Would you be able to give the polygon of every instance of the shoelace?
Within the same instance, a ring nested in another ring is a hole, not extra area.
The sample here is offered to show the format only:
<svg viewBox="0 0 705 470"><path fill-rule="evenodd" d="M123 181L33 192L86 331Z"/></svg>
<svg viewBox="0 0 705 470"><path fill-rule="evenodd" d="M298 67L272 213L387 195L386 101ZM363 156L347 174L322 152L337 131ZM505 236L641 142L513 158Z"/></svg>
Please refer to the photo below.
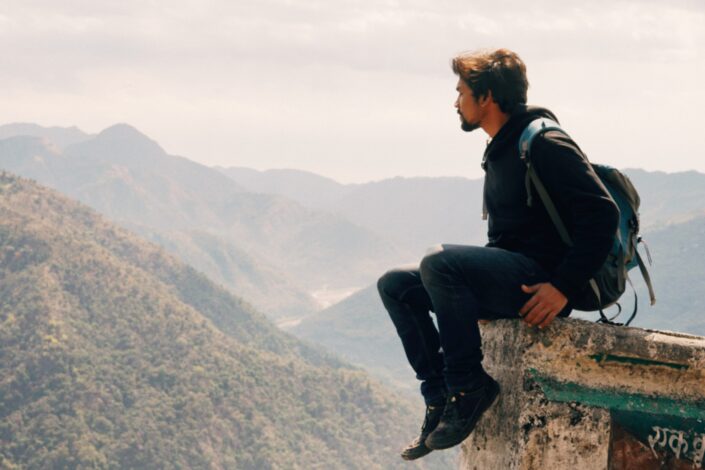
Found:
<svg viewBox="0 0 705 470"><path fill-rule="evenodd" d="M459 412L458 407L458 401L459 396L463 395L460 391L459 393L451 395L448 399L441 419L445 421L447 417L448 418L453 417L457 417Z"/></svg>

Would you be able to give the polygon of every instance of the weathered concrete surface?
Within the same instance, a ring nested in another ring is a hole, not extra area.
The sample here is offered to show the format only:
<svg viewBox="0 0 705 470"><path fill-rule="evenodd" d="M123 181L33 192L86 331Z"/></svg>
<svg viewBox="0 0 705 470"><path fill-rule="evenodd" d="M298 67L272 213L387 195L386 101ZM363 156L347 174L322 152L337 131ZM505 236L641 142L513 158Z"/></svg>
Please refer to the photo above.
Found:
<svg viewBox="0 0 705 470"><path fill-rule="evenodd" d="M705 338L679 334L604 325L573 319L558 319L546 330L531 328L519 321L501 320L482 326L485 367L500 383L502 391L497 403L484 415L473 434L463 443L459 468L484 470L501 469L570 469L611 470L639 468L701 468L705 446Z"/></svg>

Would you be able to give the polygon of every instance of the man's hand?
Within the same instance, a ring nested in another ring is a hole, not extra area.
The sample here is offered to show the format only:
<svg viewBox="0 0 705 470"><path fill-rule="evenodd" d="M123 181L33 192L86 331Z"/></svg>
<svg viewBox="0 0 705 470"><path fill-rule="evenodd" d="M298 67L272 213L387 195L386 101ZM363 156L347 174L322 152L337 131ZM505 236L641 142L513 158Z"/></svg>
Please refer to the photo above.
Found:
<svg viewBox="0 0 705 470"><path fill-rule="evenodd" d="M568 300L564 295L549 282L545 282L529 286L521 285L523 292L533 294L520 310L519 314L523 317L524 321L530 325L542 328L547 327L567 304Z"/></svg>

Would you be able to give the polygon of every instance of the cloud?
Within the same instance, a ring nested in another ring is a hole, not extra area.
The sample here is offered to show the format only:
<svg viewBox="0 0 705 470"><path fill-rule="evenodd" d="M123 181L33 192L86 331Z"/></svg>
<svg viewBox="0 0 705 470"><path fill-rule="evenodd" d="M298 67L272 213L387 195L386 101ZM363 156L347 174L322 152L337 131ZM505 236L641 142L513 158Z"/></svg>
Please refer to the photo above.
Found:
<svg viewBox="0 0 705 470"><path fill-rule="evenodd" d="M5 53L20 46L28 62L49 55L62 58L67 72L126 63L141 67L168 66L173 69L224 61L232 64L244 62L266 62L300 66L327 64L342 64L361 69L389 69L417 73L435 73L440 62L447 63L447 57L459 50L500 42L519 43L528 51L541 50L545 58L599 56L616 60L643 60L655 57L691 59L702 43L705 8L690 2L663 4L634 2L536 2L506 1L487 3L456 1L439 2L313 1L255 0L232 2L222 0L206 2L40 2L18 3L4 16L2 34Z"/></svg>
<svg viewBox="0 0 705 470"><path fill-rule="evenodd" d="M650 113L673 115L664 126L671 132L691 128L694 116L661 98L668 89L695 110L705 106L705 99L696 78L705 71L705 5L700 0L671 2L598 0L594 2L498 0L494 2L455 0L246 0L152 1L6 0L0 8L0 97L5 105L0 117L8 121L49 119L46 124L79 124L93 132L116 121L129 121L159 140L167 149L198 159L225 164L237 148L251 160L236 163L276 166L278 161L294 167L297 160L334 170L329 150L337 141L353 169L356 155L369 155L370 173L381 156L403 155L408 174L467 171L467 163L452 163L454 154L468 151L452 114L453 88L449 59L459 51L481 47L509 47L518 51L528 64L532 98L554 106L577 127L598 126L584 137L597 143L615 141L621 137L599 127L607 108L619 109L620 119L641 124ZM635 124L627 138L636 141L640 126ZM471 149L481 152L482 138ZM429 167L429 152L437 166Z"/></svg>

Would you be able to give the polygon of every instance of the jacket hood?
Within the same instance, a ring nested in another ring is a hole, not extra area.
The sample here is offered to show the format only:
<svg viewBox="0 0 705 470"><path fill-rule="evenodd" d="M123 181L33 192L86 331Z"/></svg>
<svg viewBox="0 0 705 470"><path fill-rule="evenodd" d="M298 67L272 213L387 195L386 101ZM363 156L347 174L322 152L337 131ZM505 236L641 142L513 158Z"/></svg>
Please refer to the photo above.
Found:
<svg viewBox="0 0 705 470"><path fill-rule="evenodd" d="M483 167L486 160L494 158L494 156L503 153L504 148L508 145L517 145L519 137L528 124L535 119L543 117L551 119L558 123L557 117L549 110L544 107L520 105L511 114L509 119L503 126L487 146L483 159Z"/></svg>

